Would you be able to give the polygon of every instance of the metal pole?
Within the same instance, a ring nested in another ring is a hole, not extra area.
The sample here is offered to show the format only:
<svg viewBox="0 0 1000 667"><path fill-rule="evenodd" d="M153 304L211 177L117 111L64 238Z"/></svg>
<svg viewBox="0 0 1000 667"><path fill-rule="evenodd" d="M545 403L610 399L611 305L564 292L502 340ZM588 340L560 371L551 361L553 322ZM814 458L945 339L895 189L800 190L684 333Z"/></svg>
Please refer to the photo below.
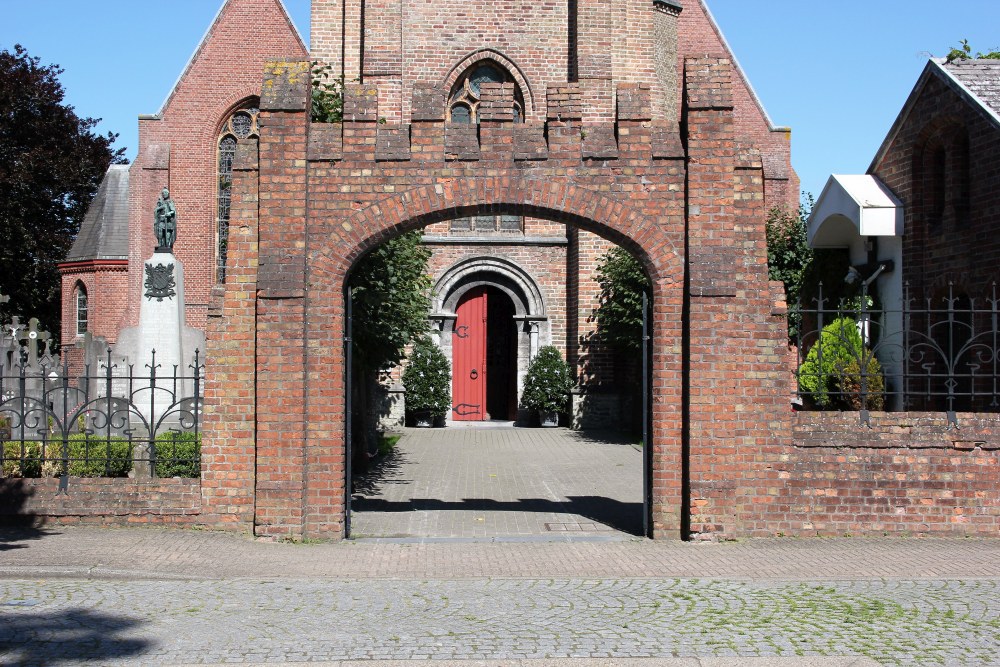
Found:
<svg viewBox="0 0 1000 667"><path fill-rule="evenodd" d="M651 371L650 367L649 302L648 294L644 292L643 297L642 361L643 365L642 378L642 408L643 422L642 426L643 448L643 482L644 492L643 515L643 532L646 537L652 537L652 473L651 410L650 393Z"/></svg>
<svg viewBox="0 0 1000 667"><path fill-rule="evenodd" d="M353 369L352 362L352 327L353 323L352 304L352 289L349 285L346 290L346 307L345 336L344 340L345 350L345 441L346 448L345 455L345 537L350 537L351 525L352 474L352 456L353 452L352 419Z"/></svg>

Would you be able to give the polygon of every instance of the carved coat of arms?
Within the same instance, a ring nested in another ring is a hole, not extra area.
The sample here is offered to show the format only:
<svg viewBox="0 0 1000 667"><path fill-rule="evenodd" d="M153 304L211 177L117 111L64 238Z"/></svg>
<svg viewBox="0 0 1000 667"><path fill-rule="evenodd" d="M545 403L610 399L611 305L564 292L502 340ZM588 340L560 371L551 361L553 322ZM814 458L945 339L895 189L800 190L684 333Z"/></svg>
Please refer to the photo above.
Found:
<svg viewBox="0 0 1000 667"><path fill-rule="evenodd" d="M149 264L145 265L146 280L145 281L145 296L150 299L156 298L160 303L165 299L169 299L175 296L174 264L165 265L161 263L154 266Z"/></svg>

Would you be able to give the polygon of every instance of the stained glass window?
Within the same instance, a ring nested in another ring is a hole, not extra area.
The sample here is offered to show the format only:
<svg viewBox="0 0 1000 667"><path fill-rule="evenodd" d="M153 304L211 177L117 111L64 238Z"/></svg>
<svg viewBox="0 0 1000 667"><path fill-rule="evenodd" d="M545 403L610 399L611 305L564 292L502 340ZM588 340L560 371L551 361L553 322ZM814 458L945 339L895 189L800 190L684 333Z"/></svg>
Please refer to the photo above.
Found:
<svg viewBox="0 0 1000 667"><path fill-rule="evenodd" d="M218 184L217 207L217 282L225 282L225 270L227 255L231 201L232 174L238 139L259 136L258 119L259 110L256 101L252 101L242 108L236 111L228 118L221 131L218 146Z"/></svg>

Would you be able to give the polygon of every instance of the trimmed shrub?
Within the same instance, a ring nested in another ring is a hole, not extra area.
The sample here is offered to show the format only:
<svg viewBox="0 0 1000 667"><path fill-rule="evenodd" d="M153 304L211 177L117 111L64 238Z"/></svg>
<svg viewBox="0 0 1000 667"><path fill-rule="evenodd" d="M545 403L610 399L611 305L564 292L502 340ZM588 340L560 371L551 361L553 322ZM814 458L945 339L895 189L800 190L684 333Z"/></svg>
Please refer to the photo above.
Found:
<svg viewBox="0 0 1000 667"><path fill-rule="evenodd" d="M811 347L804 362L799 366L798 377L800 392L814 404L822 408L850 410L865 409L881 409L884 405L884 384L881 365L871 352L865 347L856 323L851 317L841 317L824 327L817 342ZM862 400L862 375L861 370L863 363L865 369L866 397Z"/></svg>
<svg viewBox="0 0 1000 667"><path fill-rule="evenodd" d="M182 432L168 431L157 436L155 440L156 453L155 470L155 476L162 478L178 477L187 478L198 478L201 472L200 457L200 437L190 432Z"/></svg>
<svg viewBox="0 0 1000 667"><path fill-rule="evenodd" d="M88 477L127 477L133 466L132 445L127 439L115 437L110 438L80 434L69 436L69 476ZM61 456L61 441L51 441L48 446L49 458L58 460Z"/></svg>
<svg viewBox="0 0 1000 667"><path fill-rule="evenodd" d="M521 403L526 408L546 412L560 412L565 409L573 383L568 366L555 346L543 346L528 366Z"/></svg>
<svg viewBox="0 0 1000 667"><path fill-rule="evenodd" d="M415 342L402 377L402 381L405 391L406 409L411 412L428 411L435 416L446 415L451 407L451 395L450 384L451 374L450 363L437 345L427 337L421 337Z"/></svg>
<svg viewBox="0 0 1000 667"><path fill-rule="evenodd" d="M3 446L2 477L8 478L12 477L35 478L42 476L42 448L41 443L33 441L25 441L22 446L21 441L4 441Z"/></svg>

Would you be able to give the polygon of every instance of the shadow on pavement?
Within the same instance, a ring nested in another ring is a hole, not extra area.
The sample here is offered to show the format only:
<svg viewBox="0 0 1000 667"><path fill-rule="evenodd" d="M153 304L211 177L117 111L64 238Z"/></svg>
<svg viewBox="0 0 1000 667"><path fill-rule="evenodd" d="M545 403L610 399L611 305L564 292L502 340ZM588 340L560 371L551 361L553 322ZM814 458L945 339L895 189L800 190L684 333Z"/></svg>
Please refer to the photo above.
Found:
<svg viewBox="0 0 1000 667"><path fill-rule="evenodd" d="M124 632L133 633L141 621L78 608L57 612L34 613L29 611L13 611L19 607L29 607L35 602L30 600L7 600L0 604L4 621L0 626L0 664L56 664L60 662L101 662L141 655L152 646L152 642L143 639L115 636Z"/></svg>
<svg viewBox="0 0 1000 667"><path fill-rule="evenodd" d="M41 529L42 519L31 512L25 512L25 507L28 501L35 492L35 488L25 483L24 479L0 479L0 551L22 548L27 547L19 542L39 539L52 533Z"/></svg>
<svg viewBox="0 0 1000 667"><path fill-rule="evenodd" d="M642 535L642 503L626 503L610 498L594 496L568 496L565 502L539 498L529 498L512 501L501 501L490 499L463 499L459 501L448 501L430 498L415 498L405 501L391 501L375 498L357 498L352 503L352 511L389 512L433 511L528 512L579 515L617 530L635 535Z"/></svg>
<svg viewBox="0 0 1000 667"><path fill-rule="evenodd" d="M375 495L382 493L382 486L388 484L410 484L414 480L406 479L400 479L394 476L399 474L403 466L410 463L409 459L396 448L387 454L375 460L368 471L352 478L352 494Z"/></svg>
<svg viewBox="0 0 1000 667"><path fill-rule="evenodd" d="M606 430L583 430L574 432L578 440L598 444L635 446L640 444L642 439L641 434L637 435L630 434L622 431Z"/></svg>

